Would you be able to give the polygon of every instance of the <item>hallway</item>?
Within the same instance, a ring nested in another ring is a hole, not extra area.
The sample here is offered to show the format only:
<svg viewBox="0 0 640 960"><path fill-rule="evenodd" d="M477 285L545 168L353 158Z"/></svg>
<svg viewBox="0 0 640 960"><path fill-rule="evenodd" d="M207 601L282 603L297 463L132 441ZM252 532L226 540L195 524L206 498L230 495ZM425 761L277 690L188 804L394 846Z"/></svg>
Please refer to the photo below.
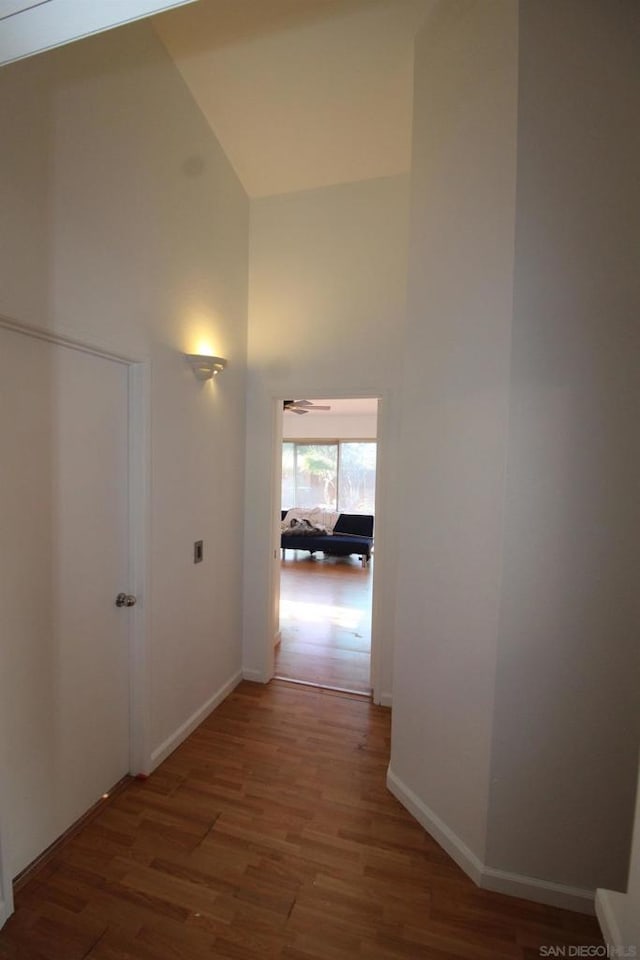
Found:
<svg viewBox="0 0 640 960"><path fill-rule="evenodd" d="M146 782L133 781L65 845L16 896L16 913L0 934L0 959L7 960L195 960L212 957L245 960L410 960L450 958L527 960L539 956L540 945L601 944L595 919L479 890L384 788L389 754L390 712L360 698L276 682L265 686L244 682Z"/></svg>
<svg viewBox="0 0 640 960"><path fill-rule="evenodd" d="M320 555L315 559L305 552L288 550L281 564L280 623L282 642L276 647L274 668L276 677L299 680L330 687L364 693L370 693L370 667L373 560L365 570L356 556L339 558Z"/></svg>

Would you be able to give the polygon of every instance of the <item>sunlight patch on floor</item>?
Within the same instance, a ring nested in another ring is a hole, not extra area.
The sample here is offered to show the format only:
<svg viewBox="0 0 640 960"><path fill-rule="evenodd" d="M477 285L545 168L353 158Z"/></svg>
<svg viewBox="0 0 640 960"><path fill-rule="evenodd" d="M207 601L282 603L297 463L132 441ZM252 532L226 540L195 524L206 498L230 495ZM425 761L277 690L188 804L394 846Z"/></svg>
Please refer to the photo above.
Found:
<svg viewBox="0 0 640 960"><path fill-rule="evenodd" d="M283 600L281 604L281 619L309 623L325 623L329 622L337 626L347 629L354 629L364 621L364 615L352 607L305 601Z"/></svg>

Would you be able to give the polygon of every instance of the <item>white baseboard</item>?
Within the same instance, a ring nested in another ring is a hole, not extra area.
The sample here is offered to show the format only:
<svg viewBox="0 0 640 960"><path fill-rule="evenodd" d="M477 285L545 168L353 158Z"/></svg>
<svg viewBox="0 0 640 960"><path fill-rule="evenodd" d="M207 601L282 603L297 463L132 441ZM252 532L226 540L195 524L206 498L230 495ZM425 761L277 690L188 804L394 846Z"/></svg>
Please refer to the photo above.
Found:
<svg viewBox="0 0 640 960"><path fill-rule="evenodd" d="M231 693L242 679L242 673L239 671L221 687L162 743L151 753L151 770L155 769L162 762L191 734L222 701Z"/></svg>
<svg viewBox="0 0 640 960"><path fill-rule="evenodd" d="M7 851L8 845L4 822L0 830L0 930L14 911L13 890L13 885L12 876L9 867L8 855Z"/></svg>
<svg viewBox="0 0 640 960"><path fill-rule="evenodd" d="M0 900L0 930L2 928L12 914L14 909L13 906L13 897L8 897L10 898Z"/></svg>
<svg viewBox="0 0 640 960"><path fill-rule="evenodd" d="M594 902L595 892L589 890L508 872L485 866L480 884L482 888L548 905L562 908L585 914L593 915L595 911Z"/></svg>
<svg viewBox="0 0 640 960"><path fill-rule="evenodd" d="M389 767L387 774L387 786L390 791L452 858L463 871L481 888L587 914L594 914L594 891L587 890L499 870L485 865L436 813L429 808Z"/></svg>
<svg viewBox="0 0 640 960"><path fill-rule="evenodd" d="M383 692L380 696L379 704L382 706L392 708L392 694L389 692Z"/></svg>
<svg viewBox="0 0 640 960"><path fill-rule="evenodd" d="M620 931L612 901L612 892L603 888L596 891L595 908L596 916L604 939L608 946L621 950L624 946L622 942L622 935ZM613 897L617 896L614 892Z"/></svg>
<svg viewBox="0 0 640 960"><path fill-rule="evenodd" d="M243 668L242 673L242 679L263 684L268 683L271 677L268 677L261 671Z"/></svg>
<svg viewBox="0 0 640 960"><path fill-rule="evenodd" d="M480 885L483 867L482 863L466 844L409 788L401 781L389 766L387 774L387 786L390 791L461 868L476 884Z"/></svg>

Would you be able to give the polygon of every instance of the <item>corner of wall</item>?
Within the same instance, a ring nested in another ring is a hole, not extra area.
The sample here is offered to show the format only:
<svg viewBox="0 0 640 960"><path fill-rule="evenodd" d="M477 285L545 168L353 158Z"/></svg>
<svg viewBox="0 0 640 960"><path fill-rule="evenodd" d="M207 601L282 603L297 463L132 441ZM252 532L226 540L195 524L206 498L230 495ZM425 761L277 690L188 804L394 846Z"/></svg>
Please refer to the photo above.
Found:
<svg viewBox="0 0 640 960"><path fill-rule="evenodd" d="M476 885L484 889L590 915L594 913L594 891L582 889L494 869L483 862L445 822L418 797L389 767L387 775L387 786L390 791Z"/></svg>
<svg viewBox="0 0 640 960"><path fill-rule="evenodd" d="M611 899L617 895L608 890L602 889L596 890L595 907L595 911L603 937L608 946L619 950L623 947L621 934L617 920L614 906Z"/></svg>
<svg viewBox="0 0 640 960"><path fill-rule="evenodd" d="M2 891L3 895L0 901L0 931L4 925L12 914L14 910L12 892L10 883L7 879L6 884L6 892L5 889L5 883L3 880L3 886Z"/></svg>
<svg viewBox="0 0 640 960"><path fill-rule="evenodd" d="M263 671L257 669L243 668L242 673L242 679L251 682L265 684L269 682L271 678Z"/></svg>
<svg viewBox="0 0 640 960"><path fill-rule="evenodd" d="M2 840L3 833L0 829L0 930L14 911L12 878L9 874L6 851L3 847Z"/></svg>
<svg viewBox="0 0 640 960"><path fill-rule="evenodd" d="M477 885L481 885L482 875L484 866L480 860L474 853L437 814L422 801L394 772L390 765L387 774L387 786L390 791L459 866Z"/></svg>

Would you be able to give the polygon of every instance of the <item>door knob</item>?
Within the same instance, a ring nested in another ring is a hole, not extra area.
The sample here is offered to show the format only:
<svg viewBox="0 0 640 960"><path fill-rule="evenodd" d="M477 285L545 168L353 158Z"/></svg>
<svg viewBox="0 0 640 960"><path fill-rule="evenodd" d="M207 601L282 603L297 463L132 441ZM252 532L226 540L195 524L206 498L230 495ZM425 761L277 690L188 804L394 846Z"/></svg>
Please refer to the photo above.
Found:
<svg viewBox="0 0 640 960"><path fill-rule="evenodd" d="M133 595L127 594L122 592L117 595L115 603L117 607L131 607L136 604L137 598Z"/></svg>

